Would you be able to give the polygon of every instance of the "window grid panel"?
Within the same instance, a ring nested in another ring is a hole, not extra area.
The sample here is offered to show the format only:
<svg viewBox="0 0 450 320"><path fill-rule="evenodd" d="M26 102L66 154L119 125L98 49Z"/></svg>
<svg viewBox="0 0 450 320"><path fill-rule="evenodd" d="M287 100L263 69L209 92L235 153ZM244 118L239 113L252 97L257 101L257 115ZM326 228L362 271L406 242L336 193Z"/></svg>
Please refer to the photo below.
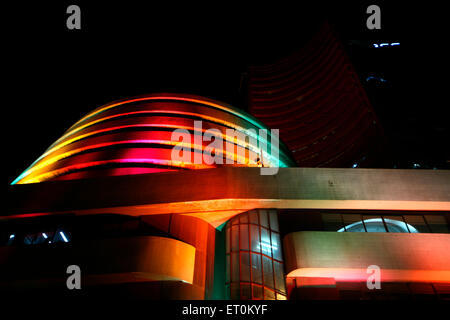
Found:
<svg viewBox="0 0 450 320"><path fill-rule="evenodd" d="M250 276L250 282L252 283L254 282L253 277L252 259L252 255L251 251L249 251L248 254L248 261ZM247 234L248 246L249 250L251 250L251 243L250 228L250 224L248 224L246 225L247 229ZM251 284L250 287L250 299L253 299L253 290ZM248 213L246 213L247 217L247 223L248 221Z"/></svg>
<svg viewBox="0 0 450 320"><path fill-rule="evenodd" d="M278 219L276 210L269 210L269 218L270 228L272 231L279 232L279 230Z"/></svg>
<svg viewBox="0 0 450 320"><path fill-rule="evenodd" d="M380 215L362 215L362 220L365 226L365 232L387 232L387 229L385 224Z"/></svg>
<svg viewBox="0 0 450 320"><path fill-rule="evenodd" d="M252 300L251 283L245 283L241 282L240 285L241 290L241 294L240 299L245 300Z"/></svg>
<svg viewBox="0 0 450 320"><path fill-rule="evenodd" d="M273 245L272 241L271 232L270 230L272 229L270 218L270 216L268 217L269 223L269 228L268 232L269 234L270 248L271 254L271 258L273 257ZM276 289L276 287L275 282L276 284L275 277L274 261L273 259L270 259L271 268L272 272L272 280L270 281L273 281L273 288ZM269 211L268 214L269 216Z"/></svg>
<svg viewBox="0 0 450 320"><path fill-rule="evenodd" d="M259 247L260 237L259 230L258 226L254 225L250 225L249 228L250 228L250 232L251 246L250 244L251 251L256 252L261 252Z"/></svg>
<svg viewBox="0 0 450 320"><path fill-rule="evenodd" d="M260 226L266 227L267 228L269 227L267 214L267 210L260 210L259 213L260 222Z"/></svg>
<svg viewBox="0 0 450 320"><path fill-rule="evenodd" d="M246 212L243 213L239 215L239 220L240 224L243 224L248 223L248 213Z"/></svg>
<svg viewBox="0 0 450 320"><path fill-rule="evenodd" d="M232 252L231 255L231 281L234 282L238 282L240 277L239 265L240 264L235 262L239 262L239 253L237 252Z"/></svg>
<svg viewBox="0 0 450 320"><path fill-rule="evenodd" d="M252 284L252 295L253 299L262 300L263 298L263 286L259 285Z"/></svg>
<svg viewBox="0 0 450 320"><path fill-rule="evenodd" d="M240 298L240 288L239 283L233 283L233 281L230 285L230 287L231 299L236 300Z"/></svg>
<svg viewBox="0 0 450 320"><path fill-rule="evenodd" d="M410 229L408 225L405 221L403 216L399 216L385 215L386 216L382 216L384 222L388 231L388 232L395 233L403 232L404 233L411 233ZM392 225L392 221L396 221L398 224L398 226L394 226ZM391 220L391 222L388 221Z"/></svg>
<svg viewBox="0 0 450 320"><path fill-rule="evenodd" d="M240 241L239 239L240 245L240 250L249 250L249 243L248 224L241 224L239 225L240 233Z"/></svg>
<svg viewBox="0 0 450 320"><path fill-rule="evenodd" d="M231 251L238 251L239 249L239 230L238 232L239 226L237 225L232 225L231 230L231 235L230 233L231 239Z"/></svg>
<svg viewBox="0 0 450 320"><path fill-rule="evenodd" d="M419 232L424 233L431 233L431 231L428 227L422 215L405 215L403 216L406 222L407 223L413 227Z"/></svg>
<svg viewBox="0 0 450 320"><path fill-rule="evenodd" d="M261 252L266 255L270 257L272 257L272 251L270 237L269 230L261 227L261 237L260 244Z"/></svg>
<svg viewBox="0 0 450 320"><path fill-rule="evenodd" d="M285 286L284 275L283 264L279 263L274 261L274 270L275 282L275 286L276 290L285 294L286 292Z"/></svg>
<svg viewBox="0 0 450 320"><path fill-rule="evenodd" d="M262 285L263 284L262 279L262 275L261 258L259 254L255 253L251 253L252 265L252 282Z"/></svg>
<svg viewBox="0 0 450 320"><path fill-rule="evenodd" d="M344 228L345 232L352 232L348 230L350 229L350 225L361 222L361 215L359 214L343 214L342 216L344 224ZM363 222L364 231L365 229L366 231L364 224Z"/></svg>
<svg viewBox="0 0 450 320"><path fill-rule="evenodd" d="M240 252L240 259L241 263L240 264L241 274L240 281L243 282L251 282L250 271L250 262L249 253L247 252Z"/></svg>
<svg viewBox="0 0 450 320"><path fill-rule="evenodd" d="M404 222L409 233L412 233L412 229L411 231L410 226L407 222L404 216L402 214L401 218L403 222Z"/></svg>
<svg viewBox="0 0 450 320"><path fill-rule="evenodd" d="M263 261L262 255L260 255L259 258L260 262L259 264L261 267L261 278L263 286L263 299L265 299L265 294L264 290L265 286L264 274ZM260 251L262 254L261 239L261 213L262 212L258 211L258 222L259 240L258 244L259 246Z"/></svg>
<svg viewBox="0 0 450 320"><path fill-rule="evenodd" d="M263 265L262 263L263 269L264 285L270 288L274 289L273 268L272 261L270 258L264 257L263 258Z"/></svg>
<svg viewBox="0 0 450 320"><path fill-rule="evenodd" d="M365 232L367 232L367 228L363 218L362 219L362 215L358 215L360 216L360 221L361 221L364 228Z"/></svg>
<svg viewBox="0 0 450 320"><path fill-rule="evenodd" d="M280 237L278 233L272 231L271 234L271 241L273 256L274 259L280 261L282 260L282 254L281 252L282 250Z"/></svg>
<svg viewBox="0 0 450 320"><path fill-rule="evenodd" d="M251 210L249 213L249 223L256 224L254 225L259 225L258 218L258 212L255 210Z"/></svg>
<svg viewBox="0 0 450 320"><path fill-rule="evenodd" d="M274 222L276 211L264 210L262 214L257 210L246 213L247 218L239 216L234 218L227 224L226 228L228 237L226 254L227 256L227 268L230 278L226 277L227 281L227 289L232 299L239 299L238 294L242 300L244 299L286 299L283 265L281 253L281 246L279 238L279 233L272 229L273 225L278 231L277 222ZM279 251L275 255L277 259L272 258L275 245ZM261 222L267 226L261 226ZM259 244L255 246L255 241ZM275 274L281 271L281 274Z"/></svg>
<svg viewBox="0 0 450 320"><path fill-rule="evenodd" d="M409 214L398 215L392 214L385 214L381 215L375 214L364 215L360 214L322 214L323 231L337 231L341 229L345 232L380 232L403 233L450 233L450 226L445 216L441 214L423 214L419 215ZM339 224L336 223L340 217L343 223L343 227L339 229ZM379 219L379 225L375 225L375 221L369 221L373 219ZM330 228L333 224L338 226L330 229ZM336 220L330 217L336 215Z"/></svg>
<svg viewBox="0 0 450 320"><path fill-rule="evenodd" d="M385 232L389 232L389 229L384 217L385 216L381 216L381 219L384 226Z"/></svg>

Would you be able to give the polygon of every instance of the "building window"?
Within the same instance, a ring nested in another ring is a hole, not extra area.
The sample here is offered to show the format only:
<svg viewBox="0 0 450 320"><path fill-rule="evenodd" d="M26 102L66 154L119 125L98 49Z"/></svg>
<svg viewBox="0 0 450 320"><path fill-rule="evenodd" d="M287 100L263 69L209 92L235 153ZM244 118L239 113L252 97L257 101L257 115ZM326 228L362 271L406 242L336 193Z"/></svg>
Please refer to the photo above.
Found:
<svg viewBox="0 0 450 320"><path fill-rule="evenodd" d="M282 300L286 300L286 293L282 252L279 230L277 212L276 210L253 210L240 214L229 221L226 226L226 285L228 297L232 299L251 299Z"/></svg>
<svg viewBox="0 0 450 320"><path fill-rule="evenodd" d="M337 231L340 232L384 232L407 233L416 233L418 232L415 228L410 225L407 225L405 222L386 218L370 218L357 222L353 223L342 228Z"/></svg>
<svg viewBox="0 0 450 320"><path fill-rule="evenodd" d="M62 229L54 229L54 231L49 231L34 233L24 233L20 234L11 233L8 238L6 244L7 246L14 245L41 245L56 243L60 242L62 243L66 243L71 241L71 237L70 233L66 230Z"/></svg>
<svg viewBox="0 0 450 320"><path fill-rule="evenodd" d="M443 215L372 215L350 214L322 214L322 222L326 231L349 232L380 232L403 233L449 233L447 221Z"/></svg>

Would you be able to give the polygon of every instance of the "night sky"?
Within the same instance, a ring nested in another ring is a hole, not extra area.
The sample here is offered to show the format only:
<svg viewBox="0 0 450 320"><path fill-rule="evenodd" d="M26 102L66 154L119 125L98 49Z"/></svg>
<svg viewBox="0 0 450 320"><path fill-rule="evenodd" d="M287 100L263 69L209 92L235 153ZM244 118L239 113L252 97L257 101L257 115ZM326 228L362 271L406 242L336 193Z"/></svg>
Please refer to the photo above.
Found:
<svg viewBox="0 0 450 320"><path fill-rule="evenodd" d="M224 1L210 1L208 6L167 2L163 5L138 4L128 1L112 5L107 2L95 5L86 1L59 1L52 4L32 1L2 5L2 60L3 118L2 135L6 141L3 154L2 186L6 186L25 169L75 122L90 110L114 100L135 95L158 92L192 93L223 101L245 109L245 88L240 88L241 78L249 66L273 62L301 48L323 21L328 20L335 27L344 43L381 121L390 142L390 148L386 155L391 165L407 168L413 163L419 163L423 166L449 168L449 119L444 112L450 107L447 99L448 65L442 46L448 36L442 26L445 20L437 17L442 8L416 7L376 2L382 9L382 29L374 31L366 28L366 7L373 2L329 5L315 1L316 5L263 3L259 2L232 5ZM82 27L80 31L66 29L66 7L71 4L80 4L82 15ZM362 45L385 41L401 42L401 47L380 50ZM368 75L380 76L388 82L381 84L366 82Z"/></svg>

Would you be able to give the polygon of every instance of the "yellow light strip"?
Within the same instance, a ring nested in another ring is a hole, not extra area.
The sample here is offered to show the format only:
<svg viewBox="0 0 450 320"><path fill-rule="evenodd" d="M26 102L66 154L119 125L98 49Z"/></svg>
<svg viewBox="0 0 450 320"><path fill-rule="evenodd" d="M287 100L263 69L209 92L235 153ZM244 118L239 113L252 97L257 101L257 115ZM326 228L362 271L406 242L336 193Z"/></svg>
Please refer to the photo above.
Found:
<svg viewBox="0 0 450 320"><path fill-rule="evenodd" d="M70 142L71 143L78 141L90 136L100 133L112 131L119 129L138 127L154 127L156 128L165 127L177 129L182 129L198 131L194 127L190 126L167 125L163 124L139 124L137 125L120 126L118 127L108 128L90 132L85 134L74 137ZM87 150L94 149L97 147L83 147L57 155L35 164L27 170L21 177L21 180L28 176L32 173L39 170L60 160L81 152ZM221 138L225 142L236 144L238 146L249 150L257 154L259 154L258 148L250 144L246 141L239 139L230 140L224 133L220 133ZM57 149L59 149L70 143L62 145ZM202 132L209 130L202 128ZM112 144L110 143L105 143L105 146ZM20 183L24 183L25 180Z"/></svg>
<svg viewBox="0 0 450 320"><path fill-rule="evenodd" d="M143 143L148 144L152 143L192 149L192 152L199 151L203 151L210 148L208 146L198 145L187 143L173 141L155 140L128 140L122 141L105 143L84 147L69 151L53 158L59 158L51 162L53 163L57 161L87 150L95 149L107 146L114 145L136 143ZM65 173L71 169L63 168L43 173L34 177L28 175L28 178L23 178L20 182L20 184L39 182L47 180L50 177L54 177ZM239 156L235 153L231 153L221 150L215 150L218 154L227 159L233 159L235 162L249 165L249 159L246 157ZM182 165L179 165L180 161L168 161L167 163L176 163L172 166L187 168L213 168L213 165L195 164L188 162ZM164 161L166 160L154 159L148 159L150 164L153 161ZM117 159L116 162L127 162L128 159ZM102 161L96 161L100 163L95 166L103 164ZM43 167L51 163L46 163ZM79 169L78 167L71 170ZM168 165L165 162L164 165ZM34 171L39 169L35 169Z"/></svg>

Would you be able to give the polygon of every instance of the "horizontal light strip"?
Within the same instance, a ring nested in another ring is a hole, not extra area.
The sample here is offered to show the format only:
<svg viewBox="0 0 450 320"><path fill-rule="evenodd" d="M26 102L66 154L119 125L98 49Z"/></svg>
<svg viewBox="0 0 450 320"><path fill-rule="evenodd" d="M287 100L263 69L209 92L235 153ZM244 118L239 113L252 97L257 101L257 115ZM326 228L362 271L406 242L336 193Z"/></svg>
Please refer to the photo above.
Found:
<svg viewBox="0 0 450 320"><path fill-rule="evenodd" d="M171 146L179 146L179 147L192 149L194 153L194 151L204 151L205 149L209 149L208 146L198 145L168 140L147 140L140 139L136 140L127 140L111 142L102 143L88 146L72 150L56 156L51 158L32 168L28 172L27 176L33 172L43 168L44 167L52 164L60 160L89 150L93 150L105 147L124 144L155 144ZM214 150L219 154L227 158L239 163L248 163L248 158L239 156L237 153L232 153L222 150ZM35 179L32 177L28 179L21 178L24 180L20 183L30 183Z"/></svg>
<svg viewBox="0 0 450 320"><path fill-rule="evenodd" d="M171 167L185 168L192 169L203 169L212 168L214 167L204 164L193 164L189 163L187 164L180 161L176 161L159 159L137 158L132 158L130 159L119 159L107 160L95 161L73 165L63 168L48 172L33 178L27 181L27 183L35 183L48 180L55 177L78 170L80 170L92 167L111 164L131 163L140 164L148 164L161 165Z"/></svg>
<svg viewBox="0 0 450 320"><path fill-rule="evenodd" d="M65 235L65 234L61 231L59 232L65 243L66 242L67 244L68 240Z"/></svg>
<svg viewBox="0 0 450 320"><path fill-rule="evenodd" d="M247 135L246 129L228 121L197 113L172 110L153 110L139 111L117 114L104 117L82 124L87 120L107 110L123 105L135 102L144 101L155 101L159 100L163 102L178 101L194 103L220 110L236 116L252 124L257 128L262 129L267 129L267 135L269 139L260 140L270 148L270 142L271 132L261 123L250 115L236 110L229 105L206 100L195 97L186 97L169 94L159 94L161 95L138 97L129 99L104 106L91 112L72 125L66 133L56 141L18 177L10 184L22 183L23 179L32 173L67 156L67 152L60 156L53 157L35 167L34 166L50 154L71 143L102 132L110 132L118 129L119 127L96 130L95 132L82 134L64 141L63 140L88 127L104 121L130 115L143 114L147 114L151 115L157 113L193 116L208 121L217 123L232 128ZM290 159L285 150L279 154L282 159L276 159L270 154L263 154L268 166L273 166L274 162L278 167L287 167L288 165L296 165ZM251 146L239 139L227 140L222 137L222 139L255 152L258 153L257 146ZM120 128L137 127L145 127L145 124L123 126ZM183 126L169 125L159 125L162 127L183 128ZM258 135L247 133L255 139L258 139ZM285 148L283 144L279 147Z"/></svg>
<svg viewBox="0 0 450 320"><path fill-rule="evenodd" d="M110 109L124 104L141 101L162 100L172 100L179 101L192 102L209 106L220 109L244 119L249 122L261 129L266 128L259 123L248 116L233 109L224 105L199 99L193 98L179 97L171 95L161 96L147 97L137 98L131 99L116 103L108 105L92 112L81 119L75 123L72 127L74 127L81 122L100 113Z"/></svg>
<svg viewBox="0 0 450 320"><path fill-rule="evenodd" d="M398 42L394 42L392 43L385 43L375 44L374 42L373 47L375 47L376 48L388 46L398 46L401 44Z"/></svg>
<svg viewBox="0 0 450 320"><path fill-rule="evenodd" d="M76 129L76 131L70 132L65 136L71 135L89 126L115 118L123 117L127 115L160 113L175 114L194 116L210 121L216 122L244 133L246 133L246 129L236 125L230 122L196 113L186 112L180 111L158 110L149 110L147 111L137 111L114 115L99 119L92 122L86 124ZM78 136L81 138L74 137L59 144L55 146L48 150L37 159L34 161L32 165L14 180L11 184L16 184L29 174L28 171L30 171L35 164L48 155L65 146L73 142L81 139L89 135L89 133L84 135ZM269 163L273 165L274 160L271 155L267 155ZM279 167L287 167L286 163L284 163L280 158L279 163ZM261 138L261 141L265 142L269 147L270 145L267 140ZM103 132L100 129L96 132L92 134ZM256 136L252 135L255 140L259 138ZM270 132L268 129L268 136ZM62 138L58 139L61 140Z"/></svg>
<svg viewBox="0 0 450 320"><path fill-rule="evenodd" d="M250 118L250 117L242 114L232 109L222 105L197 99L190 98L176 97L170 96L166 97L162 96L156 97L147 97L132 99L106 106L92 113L87 115L81 119L70 128L76 127L76 125L91 117L95 116L95 115L112 108L118 106L129 103L141 101L154 100L174 100L192 102L206 105L207 106L211 106L230 113L239 117L253 124L257 127L262 129L265 128L264 126ZM51 148L61 140L79 130L77 129L70 130L52 144ZM268 132L269 137L271 132Z"/></svg>
<svg viewBox="0 0 450 320"><path fill-rule="evenodd" d="M190 130L196 132L197 130L192 126L180 126L176 125L156 124L138 124L136 125L130 125L120 126L93 131L76 137L69 142L72 143L81 140L87 137L101 133L107 132L116 131L127 128L137 128L141 127L144 128L148 127L153 128L164 128L183 129ZM34 165L28 169L18 177L14 183L16 183L32 173L60 160L68 157L74 154L79 153L85 150L96 148L100 148L102 144L97 144L96 147L90 147L80 148L57 155L45 160L38 164ZM249 144L245 141L238 139L234 142L225 135L221 133L220 135L223 141L230 143L235 144L240 147L248 149L251 151L260 154L258 148ZM155 140L154 144L155 143L159 143L164 140ZM113 144L111 143L105 143L105 146ZM202 132L209 130L202 128Z"/></svg>
<svg viewBox="0 0 450 320"><path fill-rule="evenodd" d="M391 224L399 227L404 230L405 233L419 233L416 228L402 221L395 220L386 218L384 218L386 224ZM370 218L372 219L367 219L360 221L347 225L344 227L336 231L339 232L346 232L346 229L349 229L358 225L362 226L362 222L367 223L379 223L384 226L383 221L379 218ZM405 228L406 224L407 228ZM406 229L409 228L409 232L408 229Z"/></svg>
<svg viewBox="0 0 450 320"><path fill-rule="evenodd" d="M222 120L217 118L197 113L181 111L163 110L146 110L144 111L136 111L118 114L101 118L85 124L69 132L59 139L60 140L73 134L85 128L101 122L103 122L111 119L118 118L130 115L145 114L161 113L183 115L190 116L194 116L202 119L219 123L226 126L245 133L246 129L240 126L236 125L231 122ZM54 151L55 147L57 151L56 145L55 146L43 154L40 158L41 158ZM270 131L268 129L268 135L270 135ZM252 137L257 139L257 135Z"/></svg>

